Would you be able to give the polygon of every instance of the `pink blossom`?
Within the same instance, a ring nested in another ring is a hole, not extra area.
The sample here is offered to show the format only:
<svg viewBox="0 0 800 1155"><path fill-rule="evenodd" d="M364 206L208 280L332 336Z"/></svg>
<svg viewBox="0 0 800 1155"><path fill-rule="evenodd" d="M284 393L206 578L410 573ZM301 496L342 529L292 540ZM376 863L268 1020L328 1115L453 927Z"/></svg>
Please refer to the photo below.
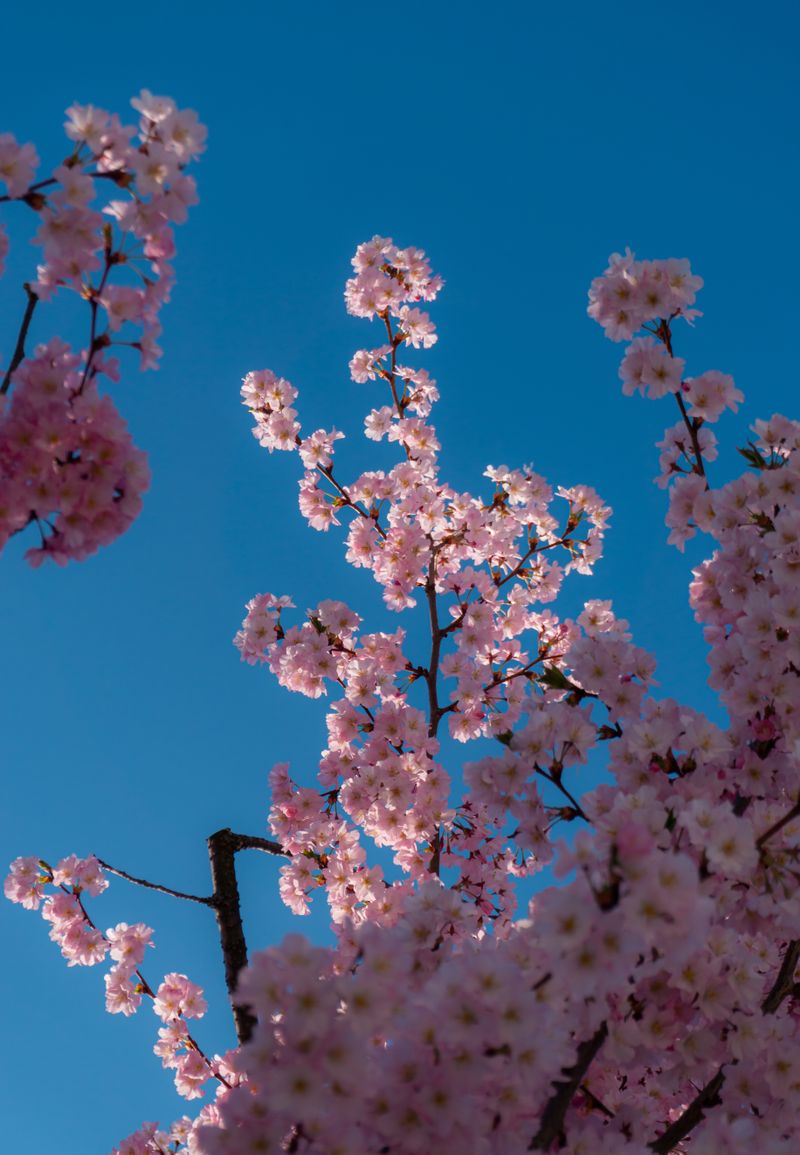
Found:
<svg viewBox="0 0 800 1155"><path fill-rule="evenodd" d="M172 973L167 975L157 990L153 1006L155 1012L165 1023L181 1016L185 1018L198 1018L204 1016L208 1004L202 996L202 989L192 982L184 975Z"/></svg>
<svg viewBox="0 0 800 1155"><path fill-rule="evenodd" d="M4 893L10 901L21 904L27 909L38 910L45 894L43 886L49 879L50 875L37 858L28 856L15 859L11 866L11 871L4 881Z"/></svg>
<svg viewBox="0 0 800 1155"><path fill-rule="evenodd" d="M417 309L403 307L398 314L404 338L408 344L415 348L430 348L438 339L434 326L430 319L428 314Z"/></svg>
<svg viewBox="0 0 800 1155"><path fill-rule="evenodd" d="M677 392L681 386L681 378L686 363L680 358L672 357L663 346L650 337L634 338L628 347L619 372L623 382L623 392L629 395L637 390L651 398L659 398L670 392Z"/></svg>
<svg viewBox="0 0 800 1155"><path fill-rule="evenodd" d="M29 144L19 145L12 134L2 133L0 137L0 181L5 183L9 196L13 198L20 197L28 190L39 162L39 158L33 145Z"/></svg>
<svg viewBox="0 0 800 1155"><path fill-rule="evenodd" d="M716 421L725 409L729 408L736 412L739 404L745 397L735 386L732 377L713 370L704 373L698 377L686 379L684 390L690 415L708 421Z"/></svg>

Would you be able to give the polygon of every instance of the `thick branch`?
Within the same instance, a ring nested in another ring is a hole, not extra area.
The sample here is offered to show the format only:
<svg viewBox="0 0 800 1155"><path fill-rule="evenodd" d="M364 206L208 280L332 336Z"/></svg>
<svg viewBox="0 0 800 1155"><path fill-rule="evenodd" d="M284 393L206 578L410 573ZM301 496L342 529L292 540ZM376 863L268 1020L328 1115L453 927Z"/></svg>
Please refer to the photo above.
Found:
<svg viewBox="0 0 800 1155"><path fill-rule="evenodd" d="M237 1004L234 997L239 973L247 964L247 951L241 915L239 894L235 870L236 837L230 829L223 829L210 836L207 840L214 892L213 899L224 963L226 984L231 1000L237 1036L240 1043L247 1041L251 1036L257 1020L247 1008Z"/></svg>
<svg viewBox="0 0 800 1155"><path fill-rule="evenodd" d="M539 1130L529 1144L529 1150L547 1151L555 1141L563 1138L563 1124L566 1113L588 1069L608 1035L607 1023L603 1022L592 1037L579 1044L576 1063L570 1068L564 1069L565 1081L553 1081L555 1092L545 1106L542 1116Z"/></svg>
<svg viewBox="0 0 800 1155"><path fill-rule="evenodd" d="M11 377L25 356L25 343L35 308L39 299L27 283L23 286L27 295L27 305L24 313L12 359L0 386L0 395L6 394L10 386Z"/></svg>
<svg viewBox="0 0 800 1155"><path fill-rule="evenodd" d="M763 1014L771 1014L776 1013L784 999L794 991L794 977L800 957L800 940L791 940L788 945L777 977L771 989L761 1004Z"/></svg>
<svg viewBox="0 0 800 1155"><path fill-rule="evenodd" d="M681 1115L662 1135L648 1145L655 1155L666 1155L701 1122L707 1109L715 1106L720 1102L719 1093L724 1082L724 1071L722 1066L709 1082L703 1087ZM794 975L800 956L800 940L791 940L788 945L780 970L771 989L761 1004L763 1014L775 1013L785 997L792 993L794 988Z"/></svg>
<svg viewBox="0 0 800 1155"><path fill-rule="evenodd" d="M668 1155L681 1140L704 1118L705 1110L719 1103L719 1093L725 1078L722 1067L705 1086L704 1086L678 1119L673 1122L662 1135L648 1145L656 1155Z"/></svg>
<svg viewBox="0 0 800 1155"><path fill-rule="evenodd" d="M237 834L226 828L211 835L207 840L213 887L213 896L210 903L215 911L224 963L226 985L230 996L238 1042L243 1043L250 1039L257 1021L248 1008L236 1002L235 995L239 973L247 966L247 949L242 920L238 887L235 869L235 855L237 851L250 848L288 857L278 843L259 837Z"/></svg>
<svg viewBox="0 0 800 1155"><path fill-rule="evenodd" d="M251 1037L256 1020L249 1010L235 1002L234 997L239 973L247 964L247 950L242 921L234 857L237 852L244 849L255 849L278 856L291 857L277 842L260 837L235 833L227 828L212 834L207 841L212 876L213 894L207 897L194 895L156 884L113 867L101 859L97 859L101 868L132 883L178 898L209 906L214 909L219 931L227 987L231 1000L237 1037L241 1044Z"/></svg>

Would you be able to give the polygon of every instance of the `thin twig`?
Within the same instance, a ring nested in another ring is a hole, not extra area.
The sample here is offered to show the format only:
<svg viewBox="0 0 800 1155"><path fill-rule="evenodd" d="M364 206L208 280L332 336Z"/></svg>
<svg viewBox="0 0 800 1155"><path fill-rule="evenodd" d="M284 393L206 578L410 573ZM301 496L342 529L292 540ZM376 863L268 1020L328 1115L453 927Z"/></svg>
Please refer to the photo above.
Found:
<svg viewBox="0 0 800 1155"><path fill-rule="evenodd" d="M682 397L680 393L676 391L675 396L685 424L690 436L695 457L695 465L693 471L704 478L706 477L702 453L698 437L698 430L699 426L692 420L690 420Z"/></svg>
<svg viewBox="0 0 800 1155"><path fill-rule="evenodd" d="M567 799L575 812L575 816L583 819L587 824L592 825L592 821L585 812L571 792L564 786L562 781L551 773L536 765L534 768L536 773L558 789Z"/></svg>
<svg viewBox="0 0 800 1155"><path fill-rule="evenodd" d="M160 885L132 875L122 870L113 867L102 859L97 858L99 865L105 870L132 883L178 898L206 905L213 905L213 896L204 897L193 895Z"/></svg>
<svg viewBox="0 0 800 1155"><path fill-rule="evenodd" d="M436 587L436 549L431 540L431 551L425 586L425 591L428 608L431 634L431 650L428 666L424 676L427 685L430 715L428 733L429 737L435 738L442 713L439 705L437 684L439 669L442 638L443 634L439 623Z"/></svg>
<svg viewBox="0 0 800 1155"><path fill-rule="evenodd" d="M280 843L257 836L246 835L238 834L228 831L235 843L234 849L237 851L245 849L256 849L270 854L289 858L292 857L288 851L284 850Z"/></svg>

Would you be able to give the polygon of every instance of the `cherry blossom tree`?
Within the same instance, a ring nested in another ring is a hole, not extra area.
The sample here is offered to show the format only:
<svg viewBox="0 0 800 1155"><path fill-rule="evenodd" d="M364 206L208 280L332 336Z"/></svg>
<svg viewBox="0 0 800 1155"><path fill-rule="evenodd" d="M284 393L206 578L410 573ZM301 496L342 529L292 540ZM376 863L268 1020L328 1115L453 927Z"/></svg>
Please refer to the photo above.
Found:
<svg viewBox="0 0 800 1155"><path fill-rule="evenodd" d="M221 829L208 839L213 893L189 896L93 858L17 859L5 884L8 898L42 912L69 965L112 962L105 976L107 1010L128 1015L148 1000L161 1024L154 1049L188 1101L212 1091L198 1115L164 1128L148 1123L115 1148L116 1155L232 1155L285 1151L324 1155L410 1155L439 1148L480 1155L538 1151L601 1155L789 1153L800 1142L800 988L794 976L800 955L798 758L800 754L800 424L778 415L755 424L740 478L715 487L710 471L719 449L711 426L743 399L730 376L712 369L689 377L679 352L680 325L694 322L700 281L685 260L641 261L617 254L590 288L589 315L626 348L620 370L623 387L673 407L677 418L661 443L659 484L668 490L669 541L679 549L698 530L711 538L713 553L694 573L689 596L707 643L711 682L730 721L723 730L688 705L656 695L654 659L636 645L609 600L589 600L575 621L552 610L565 577L590 573L601 551L610 511L588 485L554 488L530 467L488 466L482 495L457 491L439 477L437 433L429 420L439 392L426 370L408 363L438 340L427 306L444 287L422 251L377 236L356 251L344 298L349 313L377 323L381 345L356 351L349 365L353 380L383 393L364 421L375 467L345 479L335 463L336 429L302 432L295 387L270 369L248 373L241 391L261 446L299 454L299 510L317 532L343 529L349 563L371 572L391 613L421 616L427 639L420 654L410 630L371 630L349 605L325 599L300 618L288 595L257 594L235 639L244 661L267 668L287 690L330 701L316 786L296 783L285 763L272 769L268 838ZM239 1047L214 1055L189 1024L206 1010L202 991L183 973L148 979L152 929L140 923L100 930L94 904L112 874L209 907L216 916ZM280 897L299 916L320 899L329 905L337 946L322 949L296 933L247 959L236 878L236 854L248 847L282 857ZM582 787L580 766L606 748L614 783ZM549 863L561 881L519 906L527 882ZM458 766L451 742L476 744L476 756ZM164 123L147 100L145 140ZM31 371L20 358L12 376L24 383Z"/></svg>

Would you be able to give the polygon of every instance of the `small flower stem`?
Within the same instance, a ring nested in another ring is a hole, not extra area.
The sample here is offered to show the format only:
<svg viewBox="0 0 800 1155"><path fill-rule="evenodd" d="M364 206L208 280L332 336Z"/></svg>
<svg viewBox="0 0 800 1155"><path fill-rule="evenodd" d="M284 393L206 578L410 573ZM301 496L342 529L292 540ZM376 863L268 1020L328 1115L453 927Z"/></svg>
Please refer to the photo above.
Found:
<svg viewBox="0 0 800 1155"><path fill-rule="evenodd" d="M702 453L698 437L698 426L694 421L689 418L684 401L679 392L675 392L675 397L685 424L691 438L695 460L693 471L704 478L706 477Z"/></svg>
<svg viewBox="0 0 800 1155"><path fill-rule="evenodd" d="M592 821L571 793L560 780L542 768L537 768L536 772L547 781L556 787L565 797L568 800L575 811L575 816L584 820L587 824L592 825Z"/></svg>

